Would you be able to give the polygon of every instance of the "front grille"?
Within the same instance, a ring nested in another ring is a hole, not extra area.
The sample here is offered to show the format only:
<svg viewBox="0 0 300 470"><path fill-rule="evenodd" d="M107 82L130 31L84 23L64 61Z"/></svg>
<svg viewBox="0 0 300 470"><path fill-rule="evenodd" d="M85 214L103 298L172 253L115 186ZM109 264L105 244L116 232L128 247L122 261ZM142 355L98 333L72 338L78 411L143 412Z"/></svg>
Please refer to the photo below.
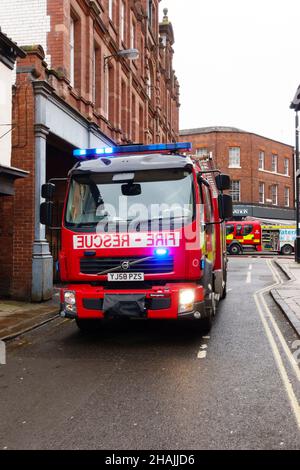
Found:
<svg viewBox="0 0 300 470"><path fill-rule="evenodd" d="M80 272L84 274L92 274L94 275L107 270L118 267L125 261L137 261L138 259L142 259L142 257L123 258L81 258L80 263ZM129 267L129 269L125 271L120 267L120 272L143 272L145 274L154 274L169 273L173 272L174 265L174 261L172 256L167 256L160 259L155 257L141 262L133 266Z"/></svg>

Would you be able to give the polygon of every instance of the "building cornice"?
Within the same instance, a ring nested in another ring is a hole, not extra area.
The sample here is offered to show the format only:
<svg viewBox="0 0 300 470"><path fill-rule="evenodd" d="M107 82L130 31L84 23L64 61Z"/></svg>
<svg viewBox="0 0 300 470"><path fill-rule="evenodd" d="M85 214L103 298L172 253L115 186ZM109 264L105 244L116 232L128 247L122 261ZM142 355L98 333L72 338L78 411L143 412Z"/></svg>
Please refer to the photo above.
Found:
<svg viewBox="0 0 300 470"><path fill-rule="evenodd" d="M88 121L80 112L75 109L63 99L57 95L56 91L48 82L44 81L36 81L32 81L34 90L36 96L40 95L59 108L64 112L70 117L80 124L91 130L93 133L101 138L110 141L113 145L113 141L106 135L102 132L98 124ZM43 130L47 131L45 125ZM41 122L37 124L42 124Z"/></svg>

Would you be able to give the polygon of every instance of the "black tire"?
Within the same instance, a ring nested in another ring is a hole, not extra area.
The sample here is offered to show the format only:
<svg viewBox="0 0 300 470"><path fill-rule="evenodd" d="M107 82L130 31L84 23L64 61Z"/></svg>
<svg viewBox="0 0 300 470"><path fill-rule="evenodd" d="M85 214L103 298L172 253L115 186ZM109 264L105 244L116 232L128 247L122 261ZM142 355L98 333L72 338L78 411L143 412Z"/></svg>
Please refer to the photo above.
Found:
<svg viewBox="0 0 300 470"><path fill-rule="evenodd" d="M220 297L220 300L222 300L226 298L227 294L227 267L226 269L223 273L224 285L222 293Z"/></svg>
<svg viewBox="0 0 300 470"><path fill-rule="evenodd" d="M284 245L281 249L281 254L286 255L291 255L293 252L293 247L291 245L288 244Z"/></svg>
<svg viewBox="0 0 300 470"><path fill-rule="evenodd" d="M81 332L86 333L91 333L96 332L101 328L102 324L103 323L101 319L78 319L78 318L75 320L77 325Z"/></svg>
<svg viewBox="0 0 300 470"><path fill-rule="evenodd" d="M208 290L206 297L205 303L206 317L201 320L200 321L200 327L202 332L205 333L209 333L212 327L214 317L216 313L217 304L214 296L214 292L212 290ZM212 286L212 282L210 285Z"/></svg>
<svg viewBox="0 0 300 470"><path fill-rule="evenodd" d="M227 294L227 281L225 281L225 284L223 288L222 295L220 296L220 300L222 300L226 298Z"/></svg>
<svg viewBox="0 0 300 470"><path fill-rule="evenodd" d="M231 255L238 255L242 253L242 249L240 245L236 243L231 245L230 245L228 250Z"/></svg>

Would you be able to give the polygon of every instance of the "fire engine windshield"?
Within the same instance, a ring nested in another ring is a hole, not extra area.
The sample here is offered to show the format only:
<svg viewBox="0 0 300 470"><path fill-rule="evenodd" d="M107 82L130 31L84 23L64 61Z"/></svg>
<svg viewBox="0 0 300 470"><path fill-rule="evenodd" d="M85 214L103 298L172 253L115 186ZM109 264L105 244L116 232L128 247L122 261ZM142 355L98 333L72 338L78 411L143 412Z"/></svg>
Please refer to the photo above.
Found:
<svg viewBox="0 0 300 470"><path fill-rule="evenodd" d="M73 230L84 231L108 231L149 230L150 223L152 229L176 228L191 222L195 214L195 208L193 176L190 172L180 169L163 170L140 171L129 173L104 173L73 176L71 181L65 216L65 226Z"/></svg>

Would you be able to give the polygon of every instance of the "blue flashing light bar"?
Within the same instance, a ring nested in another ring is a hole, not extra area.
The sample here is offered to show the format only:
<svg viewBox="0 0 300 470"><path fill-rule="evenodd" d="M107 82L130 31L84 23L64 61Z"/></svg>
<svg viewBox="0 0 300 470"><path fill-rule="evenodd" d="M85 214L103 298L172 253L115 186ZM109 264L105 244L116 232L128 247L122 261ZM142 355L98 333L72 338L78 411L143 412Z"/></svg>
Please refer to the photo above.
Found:
<svg viewBox="0 0 300 470"><path fill-rule="evenodd" d="M79 159L86 160L92 159L96 159L103 155L112 157L118 155L134 153L132 154L152 152L167 151L173 152L176 151L187 151L192 149L192 144L187 142L185 143L159 144L141 145L127 145L114 147L110 147L91 149L77 149L73 151L73 156Z"/></svg>
<svg viewBox="0 0 300 470"><path fill-rule="evenodd" d="M169 254L169 250L165 248L159 248L155 250L155 255L161 257L165 256Z"/></svg>

